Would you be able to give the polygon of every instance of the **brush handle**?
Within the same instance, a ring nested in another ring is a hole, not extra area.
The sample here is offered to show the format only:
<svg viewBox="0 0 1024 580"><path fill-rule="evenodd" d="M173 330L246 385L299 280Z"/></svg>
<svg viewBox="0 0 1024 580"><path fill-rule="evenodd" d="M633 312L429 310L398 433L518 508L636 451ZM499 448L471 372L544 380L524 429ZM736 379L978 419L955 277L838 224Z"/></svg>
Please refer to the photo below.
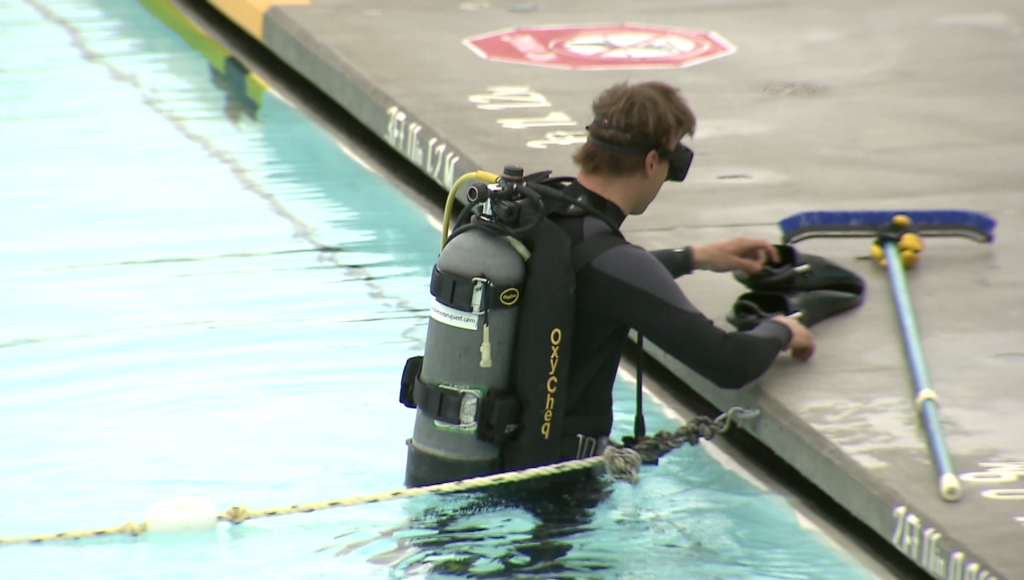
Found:
<svg viewBox="0 0 1024 580"><path fill-rule="evenodd" d="M938 413L937 396L931 385L924 358L903 266L897 245L891 240L882 243L894 299L898 312L903 334L905 349L912 373L915 391L915 401L926 433L933 458L933 463L938 473L940 494L945 501L957 501L963 496L960 482L953 469L946 445Z"/></svg>

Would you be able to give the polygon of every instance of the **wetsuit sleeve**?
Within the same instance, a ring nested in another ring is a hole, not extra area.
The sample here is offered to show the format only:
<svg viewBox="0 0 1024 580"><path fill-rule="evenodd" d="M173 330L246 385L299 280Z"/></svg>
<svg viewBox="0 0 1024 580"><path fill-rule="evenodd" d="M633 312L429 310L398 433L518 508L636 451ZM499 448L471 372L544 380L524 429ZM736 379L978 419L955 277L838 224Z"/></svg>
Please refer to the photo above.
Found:
<svg viewBox="0 0 1024 580"><path fill-rule="evenodd" d="M601 309L621 323L633 328L691 369L722 388L740 388L762 375L791 340L791 332L785 325L767 320L751 330L743 332L727 332L717 327L687 299L669 272L655 256L638 246L622 245L607 251L592 262L591 267L582 273L580 284L594 285Z"/></svg>
<svg viewBox="0 0 1024 580"><path fill-rule="evenodd" d="M673 278L675 278L692 273L694 269L692 248L688 246L684 248L659 250L653 251L650 253L663 265Z"/></svg>

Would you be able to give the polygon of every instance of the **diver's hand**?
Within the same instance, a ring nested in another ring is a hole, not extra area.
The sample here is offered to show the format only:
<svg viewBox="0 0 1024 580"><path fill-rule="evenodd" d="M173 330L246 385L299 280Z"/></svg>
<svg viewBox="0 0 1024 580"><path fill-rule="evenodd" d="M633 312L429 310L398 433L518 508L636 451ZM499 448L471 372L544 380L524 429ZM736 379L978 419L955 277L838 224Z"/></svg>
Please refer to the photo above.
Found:
<svg viewBox="0 0 1024 580"><path fill-rule="evenodd" d="M809 360L812 356L815 350L814 337L812 333L801 323L797 319L780 315L776 315L771 318L771 320L781 323L788 327L791 331L792 337L789 344L784 349L790 350L793 357L803 361Z"/></svg>
<svg viewBox="0 0 1024 580"><path fill-rule="evenodd" d="M740 270L750 275L759 274L765 261L778 262L779 258L776 248L770 243L764 240L745 238L734 238L691 248L695 268L721 272Z"/></svg>

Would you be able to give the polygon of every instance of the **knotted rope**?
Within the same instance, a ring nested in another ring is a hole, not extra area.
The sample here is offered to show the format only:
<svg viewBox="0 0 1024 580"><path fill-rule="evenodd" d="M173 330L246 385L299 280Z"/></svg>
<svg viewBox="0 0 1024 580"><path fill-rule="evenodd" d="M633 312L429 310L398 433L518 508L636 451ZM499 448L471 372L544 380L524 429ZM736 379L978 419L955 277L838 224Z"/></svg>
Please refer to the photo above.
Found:
<svg viewBox="0 0 1024 580"><path fill-rule="evenodd" d="M739 419L755 416L757 412L734 407L713 420L705 416L696 417L673 432L660 431L651 437L645 437L627 446L610 444L601 455L521 470L420 487L398 489L388 492L322 502L309 503L259 510L250 510L244 505L233 506L218 516L217 520L237 524L252 519L298 513L306 513L333 508L367 504L431 494L441 494L473 490L496 485L591 468L603 464L607 472L615 479L638 482L641 464L656 464L659 458L684 444L696 445L701 439L709 440L726 431ZM148 530L146 523L138 524L130 521L121 526L19 538L0 538L0 545L18 544L103 537L121 534L135 537Z"/></svg>

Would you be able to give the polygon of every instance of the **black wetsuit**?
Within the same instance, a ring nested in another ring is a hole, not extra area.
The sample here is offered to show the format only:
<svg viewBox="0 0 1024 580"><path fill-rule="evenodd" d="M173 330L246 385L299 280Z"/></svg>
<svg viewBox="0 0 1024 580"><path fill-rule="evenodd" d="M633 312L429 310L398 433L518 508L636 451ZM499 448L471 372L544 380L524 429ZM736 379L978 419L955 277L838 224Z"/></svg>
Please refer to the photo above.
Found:
<svg viewBox="0 0 1024 580"><path fill-rule="evenodd" d="M690 302L673 279L691 272L693 268L691 249L649 251L628 243L613 247L600 254L577 274L575 322L571 355L570 390L563 429L563 439L575 440L577 433L593 437L608 436L612 425L612 389L624 343L631 327L691 369L722 388L740 388L764 373L791 338L791 331L782 323L767 321L747 332L727 332L718 328ZM568 233L574 247L589 238L611 232L609 225L598 217L556 214L551 219ZM574 182L564 191L575 198L582 197L618 226L626 217L617 206Z"/></svg>

